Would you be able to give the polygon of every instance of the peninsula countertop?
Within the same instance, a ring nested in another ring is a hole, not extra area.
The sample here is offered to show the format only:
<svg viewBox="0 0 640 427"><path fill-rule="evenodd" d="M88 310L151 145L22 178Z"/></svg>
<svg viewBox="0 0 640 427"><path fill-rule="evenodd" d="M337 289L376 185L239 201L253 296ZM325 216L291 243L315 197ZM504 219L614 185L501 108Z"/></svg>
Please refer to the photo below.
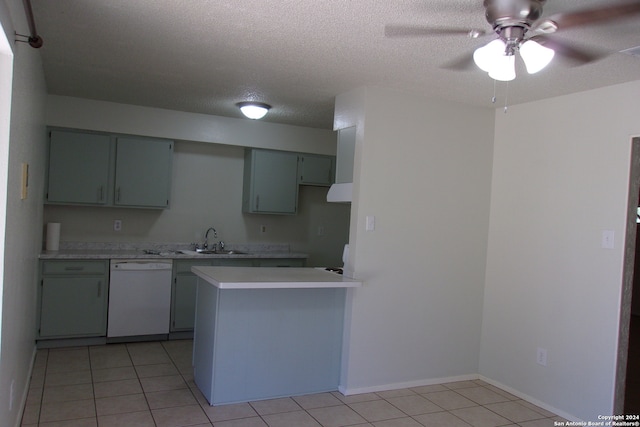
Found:
<svg viewBox="0 0 640 427"><path fill-rule="evenodd" d="M299 268L291 267L287 268L275 267L192 267L192 272L207 282L220 289L283 289L306 288L341 288L360 287L363 282L347 278L335 273L319 268Z"/></svg>

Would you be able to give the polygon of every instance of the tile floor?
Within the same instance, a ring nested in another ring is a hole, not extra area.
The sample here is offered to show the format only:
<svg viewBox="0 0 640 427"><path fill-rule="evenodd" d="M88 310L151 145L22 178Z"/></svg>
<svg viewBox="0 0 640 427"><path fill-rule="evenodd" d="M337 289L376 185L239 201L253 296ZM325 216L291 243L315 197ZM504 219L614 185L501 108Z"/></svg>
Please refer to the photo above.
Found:
<svg viewBox="0 0 640 427"><path fill-rule="evenodd" d="M343 426L408 427L469 427L519 426L528 427L554 426L554 420L562 420L551 413L522 400L482 381L466 381L350 396L346 397L337 392L210 407L194 384L191 368L191 340L38 350L22 426L107 427L111 426L126 427L148 426L169 427L187 426L242 427L339 427Z"/></svg>

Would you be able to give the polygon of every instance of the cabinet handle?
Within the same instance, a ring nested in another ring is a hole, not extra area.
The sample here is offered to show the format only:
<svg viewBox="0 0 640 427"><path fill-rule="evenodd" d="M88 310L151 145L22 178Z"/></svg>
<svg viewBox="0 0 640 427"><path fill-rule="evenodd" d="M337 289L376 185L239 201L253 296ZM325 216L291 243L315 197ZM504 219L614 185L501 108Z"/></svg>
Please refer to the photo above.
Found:
<svg viewBox="0 0 640 427"><path fill-rule="evenodd" d="M72 267L65 267L65 271L80 271L84 270L84 267L80 266L74 266Z"/></svg>
<svg viewBox="0 0 640 427"><path fill-rule="evenodd" d="M256 210L259 210L259 195L257 195L256 198Z"/></svg>
<svg viewBox="0 0 640 427"><path fill-rule="evenodd" d="M100 186L98 190L98 201L102 202L103 200L104 195L103 192L103 186Z"/></svg>
<svg viewBox="0 0 640 427"><path fill-rule="evenodd" d="M118 201L120 201L121 190L119 186L116 190L116 201L120 202Z"/></svg>
<svg viewBox="0 0 640 427"><path fill-rule="evenodd" d="M99 298L101 297L101 293L102 283L101 281L98 281L97 296Z"/></svg>

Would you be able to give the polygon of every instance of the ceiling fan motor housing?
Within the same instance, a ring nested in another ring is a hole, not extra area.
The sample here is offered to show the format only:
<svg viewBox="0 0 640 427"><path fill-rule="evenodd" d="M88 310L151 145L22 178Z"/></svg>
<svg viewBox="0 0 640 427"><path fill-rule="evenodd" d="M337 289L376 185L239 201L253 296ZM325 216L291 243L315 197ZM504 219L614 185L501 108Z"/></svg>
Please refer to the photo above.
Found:
<svg viewBox="0 0 640 427"><path fill-rule="evenodd" d="M502 28L513 27L522 27L526 30L530 29L533 23L542 16L543 6L546 0L484 0L485 14L486 19L496 32L500 33Z"/></svg>

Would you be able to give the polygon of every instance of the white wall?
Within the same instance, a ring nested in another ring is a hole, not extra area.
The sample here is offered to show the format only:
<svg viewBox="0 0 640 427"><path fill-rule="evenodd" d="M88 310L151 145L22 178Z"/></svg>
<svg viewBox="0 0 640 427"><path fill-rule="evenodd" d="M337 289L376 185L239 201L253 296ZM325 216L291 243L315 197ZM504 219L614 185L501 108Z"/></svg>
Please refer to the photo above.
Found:
<svg viewBox="0 0 640 427"><path fill-rule="evenodd" d="M2 336L0 355L0 425L7 426L18 425L28 385L30 365L35 347L35 326L37 259L41 245L42 204L40 195L42 194L45 147L44 105L45 101L45 87L39 53L27 44L17 43L13 46L14 54L14 81L13 85L9 155L5 248L3 283ZM7 25L23 33L27 31L22 0L9 0L8 5L12 18L1 16L3 28ZM30 165L29 195L26 200L20 200L20 178L22 161ZM10 386L14 382L14 407L9 411Z"/></svg>
<svg viewBox="0 0 640 427"><path fill-rule="evenodd" d="M44 211L44 222L61 222L61 241L120 242L152 242L201 243L204 239L204 231L213 226L218 232L218 236L228 244L261 243L289 243L294 251L309 253L308 266L341 265L342 247L348 241L349 225L349 206L326 202L327 187L300 186L298 215L259 215L242 213L242 193L244 158L244 149L240 147L198 142L176 141L174 149L170 208L160 210L46 205ZM116 218L122 220L122 232L113 232L113 222ZM266 233L260 233L260 225L266 225ZM318 227L324 228L324 235L318 236Z"/></svg>
<svg viewBox="0 0 640 427"><path fill-rule="evenodd" d="M54 126L147 136L189 141L209 142L228 145L254 147L332 155L336 155L336 134L330 130L301 127L244 119L239 119L146 107L62 96L49 95L47 102L47 125Z"/></svg>
<svg viewBox="0 0 640 427"><path fill-rule="evenodd" d="M340 119L336 127L357 125L354 195L350 236L351 251L349 265L365 286L350 292L347 309L345 356L341 389L348 393L430 383L442 379L462 378L477 375L488 224L493 135L493 111L467 107L446 102L432 101L408 93L370 88L337 99L336 114ZM369 215L375 216L376 231L365 231L365 218ZM354 109L352 99L361 106ZM342 114L358 116L349 118Z"/></svg>
<svg viewBox="0 0 640 427"><path fill-rule="evenodd" d="M570 417L596 421L599 414L612 414L622 279L622 272L630 158L631 136L640 134L640 105L637 100L640 89L640 81L511 107L506 115L497 110L488 254L480 360L480 373ZM602 249L602 230L614 230L616 239L614 249ZM547 349L548 365L544 367L536 364L537 347Z"/></svg>

